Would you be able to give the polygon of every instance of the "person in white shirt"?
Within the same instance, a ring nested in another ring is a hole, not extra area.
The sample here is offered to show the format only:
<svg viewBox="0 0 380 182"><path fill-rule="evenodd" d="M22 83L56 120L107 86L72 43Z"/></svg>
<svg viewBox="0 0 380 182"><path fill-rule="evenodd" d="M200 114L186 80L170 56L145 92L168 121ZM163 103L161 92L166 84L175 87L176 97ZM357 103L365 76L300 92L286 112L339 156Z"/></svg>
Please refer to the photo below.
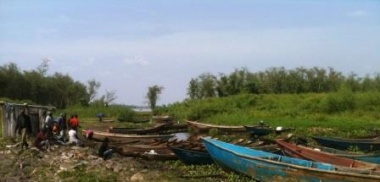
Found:
<svg viewBox="0 0 380 182"><path fill-rule="evenodd" d="M72 128L68 131L69 139L68 144L74 144L79 145L79 143L80 143L78 138L77 136L77 132Z"/></svg>

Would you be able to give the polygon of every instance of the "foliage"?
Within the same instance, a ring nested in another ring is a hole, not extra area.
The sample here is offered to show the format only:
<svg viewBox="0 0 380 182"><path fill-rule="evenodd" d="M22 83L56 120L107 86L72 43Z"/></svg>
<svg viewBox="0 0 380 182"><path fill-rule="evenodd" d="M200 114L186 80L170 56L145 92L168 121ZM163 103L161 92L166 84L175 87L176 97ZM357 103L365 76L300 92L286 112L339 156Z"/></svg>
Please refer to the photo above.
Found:
<svg viewBox="0 0 380 182"><path fill-rule="evenodd" d="M347 87L346 86L342 86L339 90L338 92L329 94L325 99L323 103L323 110L328 113L334 113L348 111L355 109L356 102L355 101L355 96L351 90Z"/></svg>
<svg viewBox="0 0 380 182"><path fill-rule="evenodd" d="M79 82L73 80L70 76L57 73L47 76L46 73L49 61L45 60L36 70L26 71L20 71L16 64L11 63L0 66L0 97L5 97L14 100L31 100L31 102L41 105L52 105L61 108L80 104L83 99L87 97L86 86Z"/></svg>
<svg viewBox="0 0 380 182"><path fill-rule="evenodd" d="M380 92L353 92L347 87L342 87L337 92L327 93L287 94L242 94L220 98L211 98L199 100L186 100L180 103L176 103L168 105L158 111L164 115L170 115L179 120L197 120L207 123L229 125L252 125L256 124L261 120L272 127L279 126L297 128L297 133L307 136L318 134L319 135L349 136L349 137L366 135L371 133L372 129L380 126Z"/></svg>
<svg viewBox="0 0 380 182"><path fill-rule="evenodd" d="M289 94L312 93L324 93L335 92L345 84L352 92L357 92L380 91L380 76L378 74L373 77L367 75L363 78L358 77L354 72L346 76L332 68L327 69L315 67L308 69L302 67L291 70L287 70L283 67L274 67L266 70L254 73L249 72L247 68L237 69L233 72L229 74L222 73L217 76L207 73L202 74L196 78L192 78L189 83L188 92L189 99L204 99L212 97L223 97L241 94L243 93L258 94Z"/></svg>
<svg viewBox="0 0 380 182"><path fill-rule="evenodd" d="M103 182L114 181L118 181L117 174L113 172L110 172L106 174L100 175L96 172L92 171L86 171L86 169L85 165L81 165L77 167L76 166L75 170L69 171L65 171L58 173L58 175L61 179L66 180L82 182Z"/></svg>
<svg viewBox="0 0 380 182"><path fill-rule="evenodd" d="M159 97L159 96L164 88L164 87L156 85L155 85L148 87L148 91L146 95L146 98L152 111L155 109L157 101Z"/></svg>
<svg viewBox="0 0 380 182"><path fill-rule="evenodd" d="M62 110L58 110L53 114L55 115L59 115L57 114L65 112L69 116L73 114L78 114L80 118L96 118L98 113L102 113L108 118L119 118L119 117L127 119L134 119L137 114L133 111L131 107L120 105L111 105L107 107L103 106L97 106L85 107L81 106L77 105L79 106L74 106L67 109Z"/></svg>
<svg viewBox="0 0 380 182"><path fill-rule="evenodd" d="M95 79L94 79L87 81L88 85L87 89L88 93L88 98L86 99L90 102L93 102L97 94L97 91L101 85L101 83L96 81Z"/></svg>

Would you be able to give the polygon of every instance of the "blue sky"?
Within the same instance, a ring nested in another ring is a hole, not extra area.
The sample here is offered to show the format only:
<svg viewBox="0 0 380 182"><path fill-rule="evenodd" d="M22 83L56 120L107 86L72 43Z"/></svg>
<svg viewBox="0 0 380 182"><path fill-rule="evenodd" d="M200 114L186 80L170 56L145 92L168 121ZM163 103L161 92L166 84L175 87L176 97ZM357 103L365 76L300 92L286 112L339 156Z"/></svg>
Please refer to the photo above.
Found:
<svg viewBox="0 0 380 182"><path fill-rule="evenodd" d="M156 0L120 1L115 0L53 1L26 1L0 0L0 65L14 61L22 70L35 69L46 58L51 59L49 73L59 72L66 74L84 83L93 78L102 83L98 97L106 90L116 92L117 98L116 103L140 105L144 105L147 88L153 85L160 85L165 88L157 104L168 104L185 99L189 81L203 73L229 73L244 66L251 72L263 71L272 67L284 67L289 70L298 67L331 67L346 74L353 72L360 76L371 75L380 72L380 1L349 1L329 1L295 0L291 1L269 0L262 1L248 0L225 1L221 0Z"/></svg>

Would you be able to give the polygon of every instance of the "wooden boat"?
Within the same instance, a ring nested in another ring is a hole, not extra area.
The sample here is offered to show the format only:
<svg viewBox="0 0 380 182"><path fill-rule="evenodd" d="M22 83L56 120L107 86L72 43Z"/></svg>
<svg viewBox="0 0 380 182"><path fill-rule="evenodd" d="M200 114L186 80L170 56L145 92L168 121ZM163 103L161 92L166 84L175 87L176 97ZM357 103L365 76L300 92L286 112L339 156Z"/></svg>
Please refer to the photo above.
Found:
<svg viewBox="0 0 380 182"><path fill-rule="evenodd" d="M173 152L181 161L187 165L206 165L214 163L210 155L207 151L206 149L195 149L183 147L169 146L169 147Z"/></svg>
<svg viewBox="0 0 380 182"><path fill-rule="evenodd" d="M111 146L116 149L114 150L118 153L123 156L134 157L139 157L148 160L177 160L178 158L171 150L167 148L163 149L157 148L159 149L149 149L149 147L140 148L136 147L137 148L131 147L133 148L129 147L126 148L124 147Z"/></svg>
<svg viewBox="0 0 380 182"><path fill-rule="evenodd" d="M145 119L135 120L129 121L131 120L127 120L123 118L119 118L117 119L119 122L123 122L136 123L145 123L150 122L150 119Z"/></svg>
<svg viewBox="0 0 380 182"><path fill-rule="evenodd" d="M173 117L169 116L152 116L152 120L156 123L164 123L171 122L173 121Z"/></svg>
<svg viewBox="0 0 380 182"><path fill-rule="evenodd" d="M322 137L318 137L314 136L316 137L312 137L316 142L323 146L329 147L342 150L347 150L353 147L358 149L362 151L375 151L380 150L380 139L350 139L336 138Z"/></svg>
<svg viewBox="0 0 380 182"><path fill-rule="evenodd" d="M108 132L112 133L127 134L139 134L143 135L148 134L166 134L182 132L186 132L187 130L187 125L185 124L174 124L171 122L167 122L169 123L160 123L153 127L147 128L130 128L110 127L108 130Z"/></svg>
<svg viewBox="0 0 380 182"><path fill-rule="evenodd" d="M252 177L256 180L261 181L313 181L336 182L349 181L353 182L362 181L360 182L369 181L380 181L380 175L373 174L372 170L361 169L361 170L348 168L325 163L316 162L284 156L248 148L232 144L209 138L202 138L202 141L215 163L216 163L224 169L232 171Z"/></svg>
<svg viewBox="0 0 380 182"><path fill-rule="evenodd" d="M169 125L164 128L160 131L159 130L159 134L171 134L176 133L187 132L188 130L188 125L185 123L174 123L176 124Z"/></svg>
<svg viewBox="0 0 380 182"><path fill-rule="evenodd" d="M245 126L233 126L219 125L209 124L193 121L188 121L187 119L186 123L187 123L189 127L193 128L199 131L208 131L212 129L216 129L223 132L244 132L246 131L244 127Z"/></svg>
<svg viewBox="0 0 380 182"><path fill-rule="evenodd" d="M288 128L278 127L274 128L264 125L251 125L253 126L244 125L245 128L251 135L261 137L259 136L264 136L273 133L279 134L284 132L288 132L294 130L293 128Z"/></svg>
<svg viewBox="0 0 380 182"><path fill-rule="evenodd" d="M333 155L328 153L323 152L314 150L310 148L298 146L281 140L276 140L277 144L281 148L285 155L313 161L328 163L336 165L343 166L351 168L366 169L379 172L380 175L380 165L375 164L351 159Z"/></svg>
<svg viewBox="0 0 380 182"><path fill-rule="evenodd" d="M251 135L256 136L264 136L269 134L275 131L274 130L274 129L270 127L266 126L262 126L258 125L252 126L244 125L244 127Z"/></svg>
<svg viewBox="0 0 380 182"><path fill-rule="evenodd" d="M113 139L137 139L141 140L152 139L161 139L163 140L168 139L174 136L175 135L146 135L128 134L123 134L111 133L99 131L93 130L93 137L97 137L98 136L106 138L104 137L106 137L112 140Z"/></svg>
<svg viewBox="0 0 380 182"><path fill-rule="evenodd" d="M320 151L329 153L337 156L354 159L355 160L363 161L373 163L380 164L380 153L363 153L347 151L340 150L322 146L307 146L312 148L315 150L320 150Z"/></svg>
<svg viewBox="0 0 380 182"><path fill-rule="evenodd" d="M160 133L158 132L168 126L173 125L173 123L171 122L169 123L164 123L158 124L153 127L147 128L122 128L110 127L108 130L108 132L112 133L129 134L143 134Z"/></svg>
<svg viewBox="0 0 380 182"><path fill-rule="evenodd" d="M154 151L153 150L151 151L142 153L139 157L140 157L147 160L165 161L168 160L178 160L178 156L174 154L171 150L161 151L160 152Z"/></svg>

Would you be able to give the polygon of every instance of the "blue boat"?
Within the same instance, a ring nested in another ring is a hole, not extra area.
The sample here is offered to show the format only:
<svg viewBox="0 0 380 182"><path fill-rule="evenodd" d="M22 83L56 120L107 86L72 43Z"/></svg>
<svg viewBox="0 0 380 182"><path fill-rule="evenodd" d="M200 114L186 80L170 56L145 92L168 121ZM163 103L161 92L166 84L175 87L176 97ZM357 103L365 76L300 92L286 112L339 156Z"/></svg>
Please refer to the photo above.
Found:
<svg viewBox="0 0 380 182"><path fill-rule="evenodd" d="M359 182L370 181L380 181L380 174L373 174L371 170L359 169L350 169L348 168L325 163L316 162L289 157L266 152L227 143L217 140L209 138L202 138L203 143L210 154L215 163L222 167L224 169L248 176L260 181L292 181L319 182L323 181L330 182L344 182L349 181L354 182L361 181Z"/></svg>
<svg viewBox="0 0 380 182"><path fill-rule="evenodd" d="M352 139L334 138L324 137L320 137L314 136L316 137L312 137L316 142L323 146L334 148L334 149L347 150L351 148L356 148L362 151L379 151L380 149L380 139Z"/></svg>
<svg viewBox="0 0 380 182"><path fill-rule="evenodd" d="M186 148L180 147L170 146L169 144L169 147L181 161L187 165L206 165L214 163L210 155L207 151L206 149L200 150Z"/></svg>

